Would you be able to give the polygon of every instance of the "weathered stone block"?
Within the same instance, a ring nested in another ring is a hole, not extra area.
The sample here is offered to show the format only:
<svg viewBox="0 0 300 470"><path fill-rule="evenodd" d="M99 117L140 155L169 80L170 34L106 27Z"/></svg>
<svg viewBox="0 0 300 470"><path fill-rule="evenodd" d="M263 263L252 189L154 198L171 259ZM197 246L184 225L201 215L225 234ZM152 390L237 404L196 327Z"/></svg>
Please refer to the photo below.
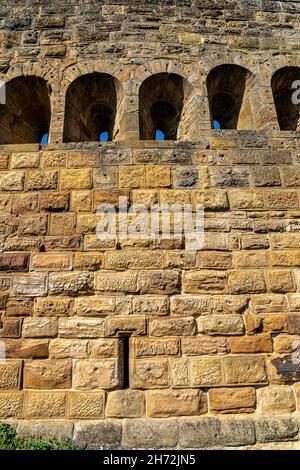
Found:
<svg viewBox="0 0 300 470"><path fill-rule="evenodd" d="M169 166L157 165L147 165L146 168L146 174L145 185L150 188L169 187L171 184L171 175L170 168Z"/></svg>
<svg viewBox="0 0 300 470"><path fill-rule="evenodd" d="M71 213L52 213L51 216L50 220L49 235L59 235L57 236L72 235L75 231L75 214Z"/></svg>
<svg viewBox="0 0 300 470"><path fill-rule="evenodd" d="M259 389L257 392L257 396L258 406L262 412L269 413L290 413L296 410L296 405L294 395L291 387L283 385L275 386L276 385L268 387Z"/></svg>
<svg viewBox="0 0 300 470"><path fill-rule="evenodd" d="M110 357L108 358L118 357L120 352L121 344L121 340L120 340L116 338L100 338L96 340L92 340L90 343L91 353L91 357L96 358L101 358Z"/></svg>
<svg viewBox="0 0 300 470"><path fill-rule="evenodd" d="M299 348L300 344L300 336L291 335L283 334L279 334L281 335L277 335L274 339L274 352L281 354L289 354L294 352Z"/></svg>
<svg viewBox="0 0 300 470"><path fill-rule="evenodd" d="M49 273L49 295L67 295L74 296L92 292L94 285L94 279L93 274L87 272L73 273L61 273Z"/></svg>
<svg viewBox="0 0 300 470"><path fill-rule="evenodd" d="M183 337L182 340L182 353L185 355L194 355L196 356L201 355L220 354L224 354L228 351L227 344L227 339L222 337L215 337L200 335L201 336Z"/></svg>
<svg viewBox="0 0 300 470"><path fill-rule="evenodd" d="M183 284L183 288L184 292L189 293L216 293L225 291L226 285L226 273L218 271L187 271L184 273Z"/></svg>
<svg viewBox="0 0 300 470"><path fill-rule="evenodd" d="M99 291L133 293L138 292L137 283L138 273L133 271L131 272L121 272L105 271L101 271L96 274L95 279L95 290Z"/></svg>
<svg viewBox="0 0 300 470"><path fill-rule="evenodd" d="M242 418L240 417L219 419L215 417L188 418L183 418L179 420L179 445L183 448L190 448L203 449L213 447L221 448L235 446L244 446L254 444L256 440L255 436L254 421L250 418Z"/></svg>
<svg viewBox="0 0 300 470"><path fill-rule="evenodd" d="M265 205L267 209L276 210L292 209L296 209L299 205L299 201L298 196L296 190L282 190L276 189L278 190L269 190L265 191L264 195Z"/></svg>
<svg viewBox="0 0 300 470"><path fill-rule="evenodd" d="M0 418L4 419L9 418L23 418L23 406L24 396L22 392L0 392Z"/></svg>
<svg viewBox="0 0 300 470"><path fill-rule="evenodd" d="M0 271L27 271L28 269L29 254L24 253L1 253L0 256Z"/></svg>
<svg viewBox="0 0 300 470"><path fill-rule="evenodd" d="M138 291L142 294L173 294L179 292L180 276L177 271L170 271L166 270L164 271L139 271L138 278L137 287Z"/></svg>
<svg viewBox="0 0 300 470"><path fill-rule="evenodd" d="M78 359L81 358L87 358L89 354L89 345L87 340L68 339L64 339L56 338L51 341L49 347L49 357L52 358L63 358L61 359L74 358Z"/></svg>
<svg viewBox="0 0 300 470"><path fill-rule="evenodd" d="M203 295L195 296L190 295L186 296L182 295L175 296L177 295L171 297L170 302L170 309L172 315L187 315L187 316L203 314L208 314L212 312L212 298L208 295Z"/></svg>
<svg viewBox="0 0 300 470"><path fill-rule="evenodd" d="M47 233L48 220L46 215L38 214L33 215L21 215L20 217L19 228L18 232L19 236L37 236L46 235Z"/></svg>
<svg viewBox="0 0 300 470"><path fill-rule="evenodd" d="M68 417L73 419L104 418L104 410L105 396L103 391L98 392L68 392Z"/></svg>
<svg viewBox="0 0 300 470"><path fill-rule="evenodd" d="M142 335L146 334L147 330L147 325L145 317L140 317L133 316L129 317L114 317L106 319L106 336L113 336L117 335L121 333L131 333L135 336L138 335Z"/></svg>
<svg viewBox="0 0 300 470"><path fill-rule="evenodd" d="M193 317L175 318L177 317L168 317L170 318L150 319L149 324L149 330L151 336L189 336L194 334L196 330L196 326L195 321Z"/></svg>
<svg viewBox="0 0 300 470"><path fill-rule="evenodd" d="M19 389L20 385L21 373L22 365L21 361L13 361L8 360L4 361L0 361L0 390L10 390Z"/></svg>
<svg viewBox="0 0 300 470"><path fill-rule="evenodd" d="M91 359L87 360L74 360L73 384L74 388L83 390L104 389L112 389L120 385L120 372L117 360L115 359Z"/></svg>
<svg viewBox="0 0 300 470"><path fill-rule="evenodd" d="M71 318L67 319L63 318L60 318L59 321L58 333L61 338L95 338L99 337L104 336L105 328L105 321L102 319L87 319Z"/></svg>
<svg viewBox="0 0 300 470"><path fill-rule="evenodd" d="M277 442L297 439L297 435L299 430L299 426L295 418L287 416L280 416L276 417L270 416L261 416L256 418L255 425L256 429L257 441L265 443L268 442Z"/></svg>
<svg viewBox="0 0 300 470"><path fill-rule="evenodd" d="M31 270L38 271L51 271L70 270L72 261L72 255L67 253L37 253L32 255L31 260Z"/></svg>
<svg viewBox="0 0 300 470"><path fill-rule="evenodd" d="M160 449L171 448L176 446L178 439L177 421L173 419L158 419L144 418L142 419L129 419L125 420L123 431L123 436L122 443L125 448Z"/></svg>
<svg viewBox="0 0 300 470"><path fill-rule="evenodd" d="M106 419L108 420L102 420L79 421L75 424L74 431L74 442L80 445L87 445L91 449L115 449L120 447L122 436L122 425L120 420Z"/></svg>
<svg viewBox="0 0 300 470"><path fill-rule="evenodd" d="M92 175L90 169L62 169L60 173L60 186L61 190L75 190L90 189L92 186Z"/></svg>
<svg viewBox="0 0 300 470"><path fill-rule="evenodd" d="M121 314L124 315L131 313L131 301L130 297L109 296L98 295L93 296L81 297L75 299L75 311L78 316L105 316Z"/></svg>
<svg viewBox="0 0 300 470"><path fill-rule="evenodd" d="M118 270L119 269L151 269L158 268L158 269L162 267L162 259L163 261L162 253L156 252L152 252L125 250L127 251L107 252L105 256L105 268L108 269Z"/></svg>
<svg viewBox="0 0 300 470"><path fill-rule="evenodd" d="M54 389L67 389L71 387L71 377L72 369L71 360L67 359L61 360L49 360L36 360L26 363L24 369L24 388L41 390Z"/></svg>
<svg viewBox="0 0 300 470"><path fill-rule="evenodd" d="M25 338L32 338L53 337L57 335L58 331L58 324L57 319L53 318L47 319L49 318L36 318L38 319L30 318L25 318L23 322L22 331L22 336Z"/></svg>
<svg viewBox="0 0 300 470"><path fill-rule="evenodd" d="M250 384L267 383L267 375L265 365L265 357L239 356L228 356L223 358L224 376L226 384Z"/></svg>
<svg viewBox="0 0 300 470"><path fill-rule="evenodd" d="M134 314L139 315L154 315L156 316L167 315L169 310L169 306L168 297L166 296L144 295L146 296L139 295L132 298L132 309Z"/></svg>
<svg viewBox="0 0 300 470"><path fill-rule="evenodd" d="M34 420L22 420L18 422L17 431L20 436L30 436L34 437L38 436L42 438L48 439L52 436L60 442L64 442L68 439L72 440L73 428L73 423L69 421L65 420L45 420L47 419L39 420Z"/></svg>
<svg viewBox="0 0 300 470"><path fill-rule="evenodd" d="M39 197L38 193L20 193L22 194L17 194L13 196L12 203L12 213L15 214L19 214L29 212L38 212L39 206Z"/></svg>
<svg viewBox="0 0 300 470"><path fill-rule="evenodd" d="M266 278L268 290L271 292L291 292L295 290L295 285L293 275L290 270L285 270L279 269L281 270L270 270L266 272Z"/></svg>
<svg viewBox="0 0 300 470"><path fill-rule="evenodd" d="M85 271L87 270L90 271L97 271L103 267L104 261L104 257L102 253L83 253L77 252L74 256L74 269L77 269Z"/></svg>
<svg viewBox="0 0 300 470"><path fill-rule="evenodd" d="M145 167L141 165L130 165L128 166L121 166L119 169L119 188L134 188L145 187Z"/></svg>
<svg viewBox="0 0 300 470"><path fill-rule="evenodd" d="M169 367L168 363L168 359L157 359L149 358L147 359L141 359L131 360L130 369L130 387L133 388L143 389L154 388L164 388L168 387L169 383L169 376L168 371Z"/></svg>
<svg viewBox="0 0 300 470"><path fill-rule="evenodd" d="M272 338L270 334L265 333L261 333L253 336L246 336L231 338L228 339L228 343L229 347L231 353L247 353L251 354L256 353L272 353L273 349Z"/></svg>
<svg viewBox="0 0 300 470"><path fill-rule="evenodd" d="M198 415L207 412L207 400L205 392L194 390L152 390L147 392L147 415L151 417L164 417L183 416L187 415L189 416Z"/></svg>
<svg viewBox="0 0 300 470"><path fill-rule="evenodd" d="M120 390L112 391L108 393L106 408L106 417L122 418L126 417L131 418L135 418L143 416L145 413L145 393L141 391L127 389L129 390Z"/></svg>
<svg viewBox="0 0 300 470"><path fill-rule="evenodd" d="M229 190L228 195L230 207L231 210L255 210L264 208L263 192L259 190L242 190Z"/></svg>
<svg viewBox="0 0 300 470"><path fill-rule="evenodd" d="M203 387L217 385L222 385L223 379L222 381L221 364L219 358L209 357L199 357L195 358L191 358L190 361L191 386Z"/></svg>
<svg viewBox="0 0 300 470"><path fill-rule="evenodd" d="M60 418L65 416L66 412L66 392L27 392L26 396L25 415L28 418Z"/></svg>
<svg viewBox="0 0 300 470"><path fill-rule="evenodd" d="M72 299L65 297L52 297L38 297L34 305L34 312L36 316L40 316L51 317L53 316L58 317L64 317L72 315Z"/></svg>
<svg viewBox="0 0 300 470"><path fill-rule="evenodd" d="M255 388L246 387L244 388L235 388L213 389L209 390L209 397L210 411L215 412L224 413L250 413L255 412L256 400Z"/></svg>
<svg viewBox="0 0 300 470"><path fill-rule="evenodd" d="M0 179L0 190L3 191L22 191L24 188L25 173L21 171L12 171L10 172L1 172Z"/></svg>
<svg viewBox="0 0 300 470"><path fill-rule="evenodd" d="M180 349L179 338L174 337L162 338L150 338L147 337L143 338L134 338L133 347L134 357L166 356L178 355Z"/></svg>
<svg viewBox="0 0 300 470"><path fill-rule="evenodd" d="M52 211L61 211L68 210L69 206L69 193L67 192L49 192L47 193L41 193L40 198L40 208L41 210Z"/></svg>
<svg viewBox="0 0 300 470"><path fill-rule="evenodd" d="M48 357L48 350L49 340L45 339L7 339L3 340L5 347L5 356L8 358L20 358L24 359L37 358L44 358Z"/></svg>
<svg viewBox="0 0 300 470"><path fill-rule="evenodd" d="M31 297L38 297L46 295L47 291L47 279L46 275L37 273L32 273L30 274L17 274L13 275L12 294L17 296L19 295Z"/></svg>
<svg viewBox="0 0 300 470"><path fill-rule="evenodd" d="M28 171L26 175L26 189L29 191L52 190L57 189L58 179L58 171L51 171L37 170L35 171Z"/></svg>
<svg viewBox="0 0 300 470"><path fill-rule="evenodd" d="M198 328L198 332L202 334L213 335L242 335L244 331L244 327L243 318L239 315L232 315L215 315L205 316L198 318L197 323Z"/></svg>
<svg viewBox="0 0 300 470"><path fill-rule="evenodd" d="M228 279L230 288L232 293L236 294L245 293L252 293L265 292L266 288L264 276L263 272L258 270L252 271L239 271L231 272Z"/></svg>

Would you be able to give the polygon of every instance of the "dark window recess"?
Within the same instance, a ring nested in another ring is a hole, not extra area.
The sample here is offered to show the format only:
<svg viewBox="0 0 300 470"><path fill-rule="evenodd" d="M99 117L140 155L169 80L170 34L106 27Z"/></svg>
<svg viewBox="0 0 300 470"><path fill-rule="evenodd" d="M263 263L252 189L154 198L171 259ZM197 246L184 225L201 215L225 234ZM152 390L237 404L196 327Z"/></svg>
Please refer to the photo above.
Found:
<svg viewBox="0 0 300 470"><path fill-rule="evenodd" d="M207 78L207 86L212 129L251 129L252 125L248 118L251 114L251 109L248 102L245 98L247 87L249 88L249 82L251 74L245 68L235 65L222 65L213 69L209 74ZM216 123L218 123L218 127L215 127Z"/></svg>
<svg viewBox="0 0 300 470"><path fill-rule="evenodd" d="M6 104L0 104L0 145L9 144L46 143L43 139L49 134L51 115L51 107L50 102L51 92L51 88L43 78L34 76L19 76L6 83Z"/></svg>
<svg viewBox="0 0 300 470"><path fill-rule="evenodd" d="M140 140L176 140L184 102L184 83L183 78L176 74L160 73L147 78L141 85L139 93L139 108ZM161 131L163 138L157 138L157 131Z"/></svg>
<svg viewBox="0 0 300 470"><path fill-rule="evenodd" d="M300 105L297 98L300 94L295 90L299 87L297 82L300 80L300 68L296 67L285 67L275 72L273 76L271 85L280 129L285 130L299 131L300 127L299 123L300 119Z"/></svg>
<svg viewBox="0 0 300 470"><path fill-rule="evenodd" d="M115 128L115 120L117 112L117 81L112 77L106 73L93 73L84 75L76 79L69 87L67 91L66 98L64 135L64 142L111 141L117 132Z"/></svg>
<svg viewBox="0 0 300 470"><path fill-rule="evenodd" d="M125 335L123 336L122 337L121 358L121 362L122 384L122 388L125 389L129 388L129 375L130 371L129 367L130 355L129 345L130 339L130 335Z"/></svg>

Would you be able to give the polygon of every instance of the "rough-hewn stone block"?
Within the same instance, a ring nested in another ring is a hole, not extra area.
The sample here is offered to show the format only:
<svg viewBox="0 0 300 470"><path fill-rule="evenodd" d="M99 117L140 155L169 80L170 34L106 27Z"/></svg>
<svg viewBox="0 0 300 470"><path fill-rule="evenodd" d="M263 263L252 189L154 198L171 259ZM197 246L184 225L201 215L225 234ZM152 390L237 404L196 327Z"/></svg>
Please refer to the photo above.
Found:
<svg viewBox="0 0 300 470"><path fill-rule="evenodd" d="M73 385L75 389L87 390L100 389L112 389L120 385L120 373L117 360L115 359L90 359L88 360L75 360L74 364L73 381Z"/></svg>
<svg viewBox="0 0 300 470"><path fill-rule="evenodd" d="M145 396L144 392L136 390L120 390L112 391L108 393L106 408L106 417L121 418L127 417L130 418L135 418L143 416L145 413Z"/></svg>
<svg viewBox="0 0 300 470"><path fill-rule="evenodd" d="M255 388L244 387L246 388L231 388L213 389L209 390L209 399L210 411L214 412L225 413L250 413L255 411L256 399Z"/></svg>
<svg viewBox="0 0 300 470"><path fill-rule="evenodd" d="M50 359L52 360L36 360L26 363L24 367L24 388L44 390L51 389L66 389L71 387L71 360L67 359L56 360Z"/></svg>
<svg viewBox="0 0 300 470"><path fill-rule="evenodd" d="M162 449L175 447L178 440L178 432L176 419L157 419L145 418L143 419L126 419L123 430L123 436L122 443L125 448L131 449L136 447L139 448Z"/></svg>
<svg viewBox="0 0 300 470"><path fill-rule="evenodd" d="M151 417L164 417L183 416L187 415L189 416L198 415L207 411L207 402L206 395L203 391L189 390L154 390L147 392L147 415Z"/></svg>
<svg viewBox="0 0 300 470"><path fill-rule="evenodd" d="M103 418L104 414L104 406L105 398L103 390L98 392L68 392L68 417L72 419L85 419L92 418L96 419Z"/></svg>

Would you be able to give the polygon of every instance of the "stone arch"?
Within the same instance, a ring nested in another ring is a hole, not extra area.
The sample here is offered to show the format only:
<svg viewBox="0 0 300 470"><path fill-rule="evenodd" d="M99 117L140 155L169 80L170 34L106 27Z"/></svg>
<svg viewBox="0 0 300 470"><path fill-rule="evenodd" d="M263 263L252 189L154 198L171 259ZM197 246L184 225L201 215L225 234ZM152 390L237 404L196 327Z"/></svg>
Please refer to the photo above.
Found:
<svg viewBox="0 0 300 470"><path fill-rule="evenodd" d="M210 113L211 127L214 128L214 121L218 122L221 129L252 130L255 129L255 119L253 114L251 105L253 86L253 75L249 70L239 65L233 64L223 64L217 66L210 71L207 77L206 82Z"/></svg>
<svg viewBox="0 0 300 470"><path fill-rule="evenodd" d="M112 134L112 140L120 140L124 139L126 123L126 116L128 97L128 91L130 84L130 79L128 67L112 61L102 60L95 61L90 60L86 61L82 61L76 64L71 65L66 68L63 74L63 78L61 92L61 101L64 105L64 122L62 126L62 134L65 134L65 130L67 126L67 117L66 113L67 107L67 95L68 91L74 82L84 76L95 74L106 76L110 76L113 81L116 92L116 105L114 123ZM82 139L77 138L77 142Z"/></svg>
<svg viewBox="0 0 300 470"><path fill-rule="evenodd" d="M44 134L49 134L50 130L52 109L51 111L51 100L52 86L43 78L36 75L21 75L15 76L9 80L6 80L5 85L6 103L0 106L0 144L15 144L40 143L41 139Z"/></svg>
<svg viewBox="0 0 300 470"><path fill-rule="evenodd" d="M279 128L282 130L291 130L296 131L300 130L300 95L299 90L300 86L300 67L290 66L286 66L277 70L273 75L271 81L271 87L278 120Z"/></svg>
<svg viewBox="0 0 300 470"><path fill-rule="evenodd" d="M181 63L177 61L153 61L135 70L134 85L136 91L139 111L139 137L143 140L154 139L154 133L155 127L159 124L165 128L165 134L167 139L174 140L196 140L199 138L201 126L200 121L201 98L198 93L197 86L199 83L199 75L192 70L186 71Z"/></svg>
<svg viewBox="0 0 300 470"><path fill-rule="evenodd" d="M81 76L75 79L68 88L66 96L64 132L64 142L72 142L99 141L99 134L103 131L107 131L109 136L109 140L115 140L120 133L120 128L119 121L116 117L118 113L118 96L122 94L121 86L117 79L106 73L93 72Z"/></svg>
<svg viewBox="0 0 300 470"><path fill-rule="evenodd" d="M184 101L184 83L182 77L176 74L160 73L147 78L142 84L139 91L139 111L140 133L140 139L145 140L155 140L155 131L160 130L164 133L166 140L177 140L178 129L182 113Z"/></svg>

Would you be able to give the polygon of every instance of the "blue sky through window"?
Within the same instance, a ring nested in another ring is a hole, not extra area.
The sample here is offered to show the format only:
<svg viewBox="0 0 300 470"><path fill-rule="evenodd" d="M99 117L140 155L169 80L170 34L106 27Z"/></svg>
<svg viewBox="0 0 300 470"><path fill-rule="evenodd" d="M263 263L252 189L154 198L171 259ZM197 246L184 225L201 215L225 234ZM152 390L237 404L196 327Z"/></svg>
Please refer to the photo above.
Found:
<svg viewBox="0 0 300 470"><path fill-rule="evenodd" d="M157 129L155 133L155 140L160 141L161 141L165 140L165 136L164 132L158 129Z"/></svg>
<svg viewBox="0 0 300 470"><path fill-rule="evenodd" d="M99 136L99 141L102 142L108 142L109 138L108 132L106 131L102 132L101 132Z"/></svg>
<svg viewBox="0 0 300 470"><path fill-rule="evenodd" d="M221 126L219 121L215 120L213 122L213 128L216 130L221 130Z"/></svg>
<svg viewBox="0 0 300 470"><path fill-rule="evenodd" d="M48 133L45 133L42 137L40 141L40 144L48 144L48 137L49 137Z"/></svg>

